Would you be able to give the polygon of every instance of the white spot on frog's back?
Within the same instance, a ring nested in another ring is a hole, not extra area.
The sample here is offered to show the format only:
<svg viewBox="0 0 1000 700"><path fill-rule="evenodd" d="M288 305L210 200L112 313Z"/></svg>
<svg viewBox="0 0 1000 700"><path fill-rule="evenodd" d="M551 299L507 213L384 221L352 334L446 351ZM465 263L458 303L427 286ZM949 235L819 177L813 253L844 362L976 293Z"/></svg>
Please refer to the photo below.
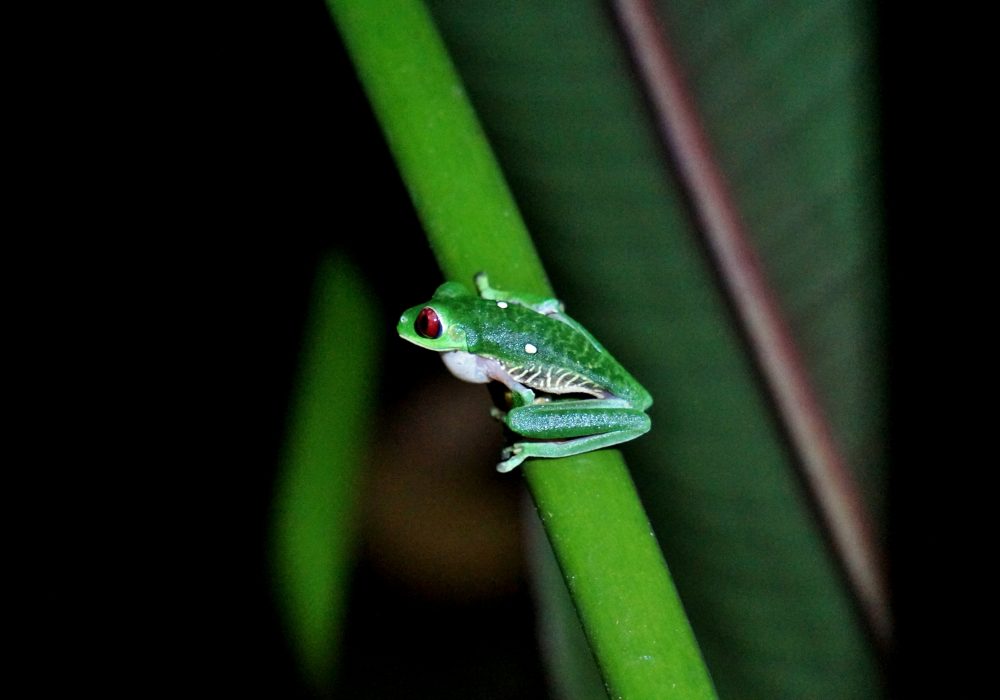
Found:
<svg viewBox="0 0 1000 700"><path fill-rule="evenodd" d="M529 354L533 354L537 353L537 347L530 343L529 343L524 346L524 351Z"/></svg>
<svg viewBox="0 0 1000 700"><path fill-rule="evenodd" d="M476 355L463 351L453 351L442 353L442 360L450 372L458 379L472 383L488 383L490 379L485 366Z"/></svg>
<svg viewBox="0 0 1000 700"><path fill-rule="evenodd" d="M504 309L508 308L508 303L504 301L498 301L496 305L500 308Z"/></svg>

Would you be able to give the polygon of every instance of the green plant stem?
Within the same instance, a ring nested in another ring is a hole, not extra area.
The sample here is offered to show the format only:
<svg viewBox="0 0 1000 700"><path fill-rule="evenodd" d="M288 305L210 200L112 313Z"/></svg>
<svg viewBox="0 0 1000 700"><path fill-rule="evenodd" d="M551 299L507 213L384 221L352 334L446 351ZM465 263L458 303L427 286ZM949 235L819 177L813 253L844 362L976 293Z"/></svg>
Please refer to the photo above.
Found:
<svg viewBox="0 0 1000 700"><path fill-rule="evenodd" d="M329 0L329 5L441 267L448 278L471 286L473 275L486 268L495 287L551 296L552 292L535 249L479 123L440 38L422 3L411 0Z"/></svg>
<svg viewBox="0 0 1000 700"><path fill-rule="evenodd" d="M497 287L552 295L545 274L516 206L440 38L424 6L416 0L329 0L329 5L446 278L470 285L474 273L485 270ZM525 462L524 474L610 695L616 698L714 698L715 693L659 549L624 462L617 451L609 450L568 458Z"/></svg>

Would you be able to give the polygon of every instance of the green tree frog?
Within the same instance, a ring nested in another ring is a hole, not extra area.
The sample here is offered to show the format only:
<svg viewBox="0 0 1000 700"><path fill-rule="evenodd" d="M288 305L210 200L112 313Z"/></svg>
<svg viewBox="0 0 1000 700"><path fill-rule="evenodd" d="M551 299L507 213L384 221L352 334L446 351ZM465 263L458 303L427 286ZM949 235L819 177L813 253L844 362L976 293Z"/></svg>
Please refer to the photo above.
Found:
<svg viewBox="0 0 1000 700"><path fill-rule="evenodd" d="M560 300L509 293L490 288L485 272L475 277L478 297L456 282L442 283L429 302L411 308L402 313L396 330L403 339L442 354L443 361L455 377L473 383L501 382L511 391L511 408L506 412L494 408L493 413L514 435L524 437L503 450L497 471L508 472L530 457L564 457L598 449L634 439L650 430L650 421L645 412L652 404L651 396L581 325L565 314Z"/></svg>

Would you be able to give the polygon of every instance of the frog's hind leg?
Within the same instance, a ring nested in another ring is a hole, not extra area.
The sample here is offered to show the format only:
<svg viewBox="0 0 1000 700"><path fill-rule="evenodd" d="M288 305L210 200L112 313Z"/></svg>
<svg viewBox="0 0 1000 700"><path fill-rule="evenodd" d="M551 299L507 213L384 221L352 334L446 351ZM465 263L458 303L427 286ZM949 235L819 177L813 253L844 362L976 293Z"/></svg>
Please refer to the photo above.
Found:
<svg viewBox="0 0 1000 700"><path fill-rule="evenodd" d="M619 399L600 400L566 400L515 408L502 419L512 431L519 435L535 439L515 443L503 452L504 459L497 467L498 471L508 472L530 457L564 457L599 449L628 441L640 436L650 430L650 419L643 411L629 407L627 403Z"/></svg>
<svg viewBox="0 0 1000 700"><path fill-rule="evenodd" d="M501 456L507 458L497 464L497 471L503 473L509 472L521 464L524 460L532 457L545 458L551 458L571 456L608 447L635 439L648 431L648 428L621 431L558 442L519 442L505 449Z"/></svg>

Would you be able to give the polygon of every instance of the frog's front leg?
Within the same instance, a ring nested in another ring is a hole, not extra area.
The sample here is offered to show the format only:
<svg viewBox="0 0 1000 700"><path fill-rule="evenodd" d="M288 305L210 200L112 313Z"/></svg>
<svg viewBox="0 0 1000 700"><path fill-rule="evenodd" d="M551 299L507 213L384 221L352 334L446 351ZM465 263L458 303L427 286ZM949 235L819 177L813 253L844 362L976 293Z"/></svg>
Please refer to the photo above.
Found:
<svg viewBox="0 0 1000 700"><path fill-rule="evenodd" d="M503 291L492 288L489 284L488 277L485 272L479 272L474 279L477 289L481 298L502 303L514 303L531 309L545 315L558 314L564 312L564 304L558 299Z"/></svg>
<svg viewBox="0 0 1000 700"><path fill-rule="evenodd" d="M480 272L475 277L475 283L481 298L495 301L499 304L514 303L531 309L544 315L550 316L568 325L581 335L587 338L599 351L604 352L603 348L593 335L580 324L565 313L565 306L560 299L509 293L490 287L486 272Z"/></svg>
<svg viewBox="0 0 1000 700"><path fill-rule="evenodd" d="M622 399L571 399L515 407L501 419L512 432L533 440L516 442L504 451L504 460L496 466L499 472L508 472L530 457L564 457L603 448L631 440L650 430L650 419L645 412L631 407Z"/></svg>

